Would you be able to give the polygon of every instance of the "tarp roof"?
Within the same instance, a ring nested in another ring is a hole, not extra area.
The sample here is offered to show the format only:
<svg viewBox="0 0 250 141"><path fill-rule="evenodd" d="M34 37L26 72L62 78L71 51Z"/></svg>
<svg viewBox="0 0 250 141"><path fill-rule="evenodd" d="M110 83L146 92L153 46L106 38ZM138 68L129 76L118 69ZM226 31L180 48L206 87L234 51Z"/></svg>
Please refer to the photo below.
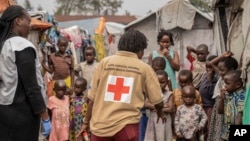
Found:
<svg viewBox="0 0 250 141"><path fill-rule="evenodd" d="M167 20L170 25L168 23L168 29L172 29L178 27L180 27L186 29L190 29L190 24L189 27L186 27L188 21L193 23L194 19L196 13L200 14L201 16L212 22L213 22L213 18L211 14L202 12L191 4L188 0L170 0L162 7L157 10L146 15L133 21L126 26L125 28L127 28L142 21L155 14L157 15L163 11L165 15L164 20ZM184 24L186 24L185 25L181 25Z"/></svg>

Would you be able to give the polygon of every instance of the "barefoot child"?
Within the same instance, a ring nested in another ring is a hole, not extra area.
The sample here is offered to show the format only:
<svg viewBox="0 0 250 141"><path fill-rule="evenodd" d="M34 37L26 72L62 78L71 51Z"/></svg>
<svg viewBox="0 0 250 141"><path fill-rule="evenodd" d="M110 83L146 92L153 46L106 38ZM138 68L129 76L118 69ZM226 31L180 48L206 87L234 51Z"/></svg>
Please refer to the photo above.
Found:
<svg viewBox="0 0 250 141"><path fill-rule="evenodd" d="M162 109L167 118L167 119L166 123L162 124L163 123L157 123L157 116L155 108L152 104L148 102L146 105L147 105L149 111L147 129L146 127L145 141L171 141L173 140L172 131L172 126L171 114L173 111L173 99L172 92L167 90L166 87L168 83L168 77L167 73L163 70L158 70L156 73L160 84L163 96L164 104L164 108Z"/></svg>
<svg viewBox="0 0 250 141"><path fill-rule="evenodd" d="M85 94L84 96L84 91L86 90L87 86L87 82L84 78L80 77L79 77L75 80L74 89L74 93L72 97L70 99L70 141L79 141L75 138L77 134L80 130L82 126L83 122L82 118L83 119L85 117L87 109L87 99Z"/></svg>
<svg viewBox="0 0 250 141"><path fill-rule="evenodd" d="M49 99L48 104L48 109L51 111L52 115L52 130L49 139L49 141L65 141L69 140L69 100L68 96L65 96L66 92L66 83L62 80L58 80L56 81L55 82L54 87L53 89L55 93L55 96L51 96Z"/></svg>
<svg viewBox="0 0 250 141"><path fill-rule="evenodd" d="M177 138L177 140L175 141L196 141L197 137L197 133L203 129L207 121L207 117L204 110L203 109L200 105L196 104L195 103L195 89L193 86L189 85L182 88L182 96L184 104L180 105L177 109L174 122L175 127L175 131Z"/></svg>

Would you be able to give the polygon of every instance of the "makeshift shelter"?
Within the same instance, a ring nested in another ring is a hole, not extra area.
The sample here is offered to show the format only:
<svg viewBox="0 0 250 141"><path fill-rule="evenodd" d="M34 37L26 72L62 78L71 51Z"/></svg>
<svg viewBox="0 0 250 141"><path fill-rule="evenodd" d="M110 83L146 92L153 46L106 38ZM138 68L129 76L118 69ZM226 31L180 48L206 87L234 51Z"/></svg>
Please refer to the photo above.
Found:
<svg viewBox="0 0 250 141"><path fill-rule="evenodd" d="M187 53L186 48L187 46L191 46L195 48L200 44L206 44L209 48L210 54L218 54L220 51L215 47L213 43L214 37L212 25L213 21L211 14L201 12L201 11L196 8L187 0L173 0L168 2L162 7L158 10L149 14L130 23L125 27L125 31L131 28L136 29L144 33L148 39L148 47L145 51L143 61L148 62L148 56L153 50L157 50L159 47L157 42L157 38L158 32L161 28L168 30L173 33L174 37L174 43L175 41L174 49L178 50L181 64L181 68L189 69L190 65L186 58Z"/></svg>

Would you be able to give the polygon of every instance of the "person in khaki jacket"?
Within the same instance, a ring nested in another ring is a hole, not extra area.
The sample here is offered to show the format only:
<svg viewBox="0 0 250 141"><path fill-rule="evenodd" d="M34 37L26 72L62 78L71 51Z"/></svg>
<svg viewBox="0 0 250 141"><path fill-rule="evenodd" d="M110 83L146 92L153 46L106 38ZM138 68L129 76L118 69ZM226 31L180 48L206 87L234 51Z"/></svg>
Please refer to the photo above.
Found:
<svg viewBox="0 0 250 141"><path fill-rule="evenodd" d="M81 136L83 131L85 131L88 126L90 126L91 136L91 141L139 141L139 122L141 115L140 111L144 104L144 95L156 106L158 118L157 121L161 118L163 123L167 121L162 111L163 105L163 100L161 94L161 89L155 73L149 65L140 60L144 54L144 50L147 46L147 40L144 34L136 30L129 30L121 37L118 46L118 51L115 55L104 58L99 64L94 73L90 89L88 93L88 97L89 99L87 113L81 130L76 137Z"/></svg>

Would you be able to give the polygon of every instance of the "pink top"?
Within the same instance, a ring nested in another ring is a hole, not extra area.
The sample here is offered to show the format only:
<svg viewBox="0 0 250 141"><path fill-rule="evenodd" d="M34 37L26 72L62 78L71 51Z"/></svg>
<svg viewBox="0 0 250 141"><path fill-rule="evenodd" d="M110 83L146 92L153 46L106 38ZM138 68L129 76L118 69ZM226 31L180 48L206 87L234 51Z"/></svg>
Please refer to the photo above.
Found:
<svg viewBox="0 0 250 141"><path fill-rule="evenodd" d="M64 96L64 99L58 99L57 97L53 96L52 95L49 99L48 103L48 107L52 112L52 130L49 139L49 141L59 141L68 140L69 138L69 100L68 96Z"/></svg>

